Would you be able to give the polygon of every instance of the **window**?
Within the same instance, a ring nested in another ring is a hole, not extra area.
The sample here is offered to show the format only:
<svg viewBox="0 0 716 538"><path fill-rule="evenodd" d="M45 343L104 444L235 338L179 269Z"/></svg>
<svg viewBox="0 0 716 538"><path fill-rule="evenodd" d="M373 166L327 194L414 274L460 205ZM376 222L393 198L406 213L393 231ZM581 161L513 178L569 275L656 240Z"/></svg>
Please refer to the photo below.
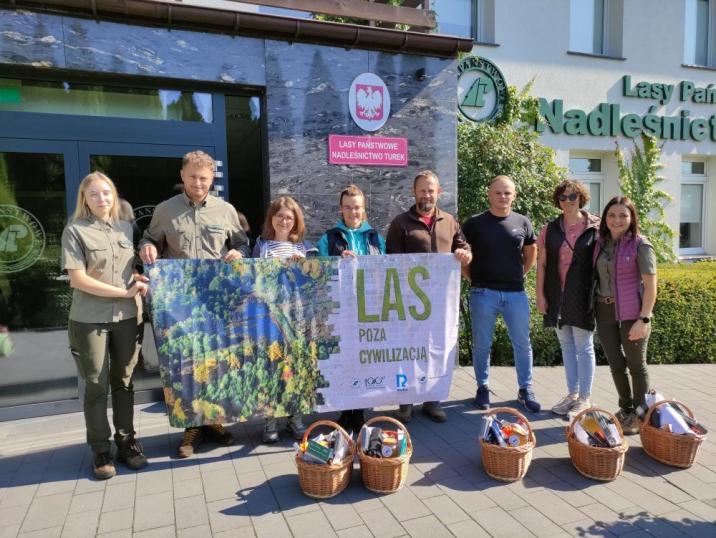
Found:
<svg viewBox="0 0 716 538"><path fill-rule="evenodd" d="M704 220L704 205L706 185L706 169L705 162L685 160L682 164L682 176L680 205L679 240L679 254L699 254L704 252L703 224Z"/></svg>
<svg viewBox="0 0 716 538"><path fill-rule="evenodd" d="M0 111L30 112L94 116L213 123L213 105L211 93L166 89L117 87L93 84L72 83L68 82L9 79L0 79Z"/></svg>
<svg viewBox="0 0 716 538"><path fill-rule="evenodd" d="M623 0L570 0L570 51L574 52L614 57L621 57L622 51L623 5Z"/></svg>
<svg viewBox="0 0 716 538"><path fill-rule="evenodd" d="M495 0L431 0L429 7L437 13L437 33L473 38L477 43L494 43L495 39L494 25L495 15Z"/></svg>
<svg viewBox="0 0 716 538"><path fill-rule="evenodd" d="M571 177L583 183L588 187L590 194L590 200L584 208L587 212L600 216L602 204L603 173L602 172L602 159L598 157L584 156L574 156L569 158L569 169Z"/></svg>
<svg viewBox="0 0 716 538"><path fill-rule="evenodd" d="M684 63L691 65L712 66L716 65L716 54L714 50L716 43L711 33L714 26L714 19L716 15L716 2L708 0L685 0L684 33Z"/></svg>

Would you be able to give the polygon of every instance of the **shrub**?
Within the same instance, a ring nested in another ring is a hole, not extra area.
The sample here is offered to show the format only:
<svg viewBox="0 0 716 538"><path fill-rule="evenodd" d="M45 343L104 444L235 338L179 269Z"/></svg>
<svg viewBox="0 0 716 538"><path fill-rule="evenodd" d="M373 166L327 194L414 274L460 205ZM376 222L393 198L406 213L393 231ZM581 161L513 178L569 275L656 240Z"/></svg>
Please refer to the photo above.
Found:
<svg viewBox="0 0 716 538"><path fill-rule="evenodd" d="M716 262L700 262L691 264L678 264L660 265L658 271L658 287L652 331L648 348L648 362L655 364L694 363L716 363L716 266ZM542 315L536 310L534 297L535 275L534 269L529 275L526 284L531 309L530 326L535 365L561 365L561 353L554 330L542 328ZM468 305L469 287L464 283L462 297L462 313L459 338L460 365L472 365L470 321ZM497 323L493 345L491 365L513 365L512 350L504 323L500 317ZM606 364L602 349L595 334L595 346L598 363Z"/></svg>

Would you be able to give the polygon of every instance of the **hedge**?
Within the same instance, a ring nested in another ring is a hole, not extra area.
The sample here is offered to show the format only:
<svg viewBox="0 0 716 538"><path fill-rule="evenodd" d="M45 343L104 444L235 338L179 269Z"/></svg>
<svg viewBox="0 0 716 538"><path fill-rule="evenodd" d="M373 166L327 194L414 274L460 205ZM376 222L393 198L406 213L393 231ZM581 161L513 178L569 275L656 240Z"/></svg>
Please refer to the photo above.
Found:
<svg viewBox="0 0 716 538"><path fill-rule="evenodd" d="M652 332L648 348L648 362L656 364L691 363L716 363L716 262L689 263L660 265L658 269L658 281L657 302L655 306ZM558 365L562 363L559 345L554 330L542 328L542 315L536 310L534 294L535 273L532 269L526 283L531 311L530 321L532 345L535 365ZM469 286L463 282L459 340L459 358L462 365L472 364L471 351L471 336L469 310ZM512 349L503 320L499 317L496 329L491 360L492 365L513 365ZM595 333L595 346L598 364L606 364L601 346Z"/></svg>

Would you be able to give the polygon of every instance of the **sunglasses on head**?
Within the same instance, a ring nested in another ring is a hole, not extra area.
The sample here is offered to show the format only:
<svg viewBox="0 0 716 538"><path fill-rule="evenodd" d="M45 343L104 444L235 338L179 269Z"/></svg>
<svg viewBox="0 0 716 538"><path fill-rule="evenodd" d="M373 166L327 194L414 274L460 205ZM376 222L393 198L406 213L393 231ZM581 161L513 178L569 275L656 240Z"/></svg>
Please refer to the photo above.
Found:
<svg viewBox="0 0 716 538"><path fill-rule="evenodd" d="M572 193L568 195L563 194L559 195L558 196L558 200L562 202L566 201L568 200L572 202L576 200L579 196L579 194L577 193Z"/></svg>

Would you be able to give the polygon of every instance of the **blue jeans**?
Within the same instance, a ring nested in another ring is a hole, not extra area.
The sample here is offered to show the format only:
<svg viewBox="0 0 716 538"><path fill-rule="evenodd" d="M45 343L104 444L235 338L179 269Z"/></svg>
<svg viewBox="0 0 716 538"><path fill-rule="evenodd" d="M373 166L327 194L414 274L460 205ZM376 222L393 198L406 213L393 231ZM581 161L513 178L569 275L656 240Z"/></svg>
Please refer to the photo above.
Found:
<svg viewBox="0 0 716 538"><path fill-rule="evenodd" d="M567 385L569 394L579 394L580 398L586 399L590 397L595 368L595 354L593 344L593 332L565 324L562 328L555 328L561 347Z"/></svg>
<svg viewBox="0 0 716 538"><path fill-rule="evenodd" d="M519 388L526 388L532 384L532 365L533 361L532 350L529 337L530 327L529 323L530 313L527 295L524 291L501 291L484 288L478 288L472 287L470 295L470 307L472 326L473 350L473 364L478 386L488 384L491 351L495 325L498 314L503 316L513 348L514 363L516 367Z"/></svg>

